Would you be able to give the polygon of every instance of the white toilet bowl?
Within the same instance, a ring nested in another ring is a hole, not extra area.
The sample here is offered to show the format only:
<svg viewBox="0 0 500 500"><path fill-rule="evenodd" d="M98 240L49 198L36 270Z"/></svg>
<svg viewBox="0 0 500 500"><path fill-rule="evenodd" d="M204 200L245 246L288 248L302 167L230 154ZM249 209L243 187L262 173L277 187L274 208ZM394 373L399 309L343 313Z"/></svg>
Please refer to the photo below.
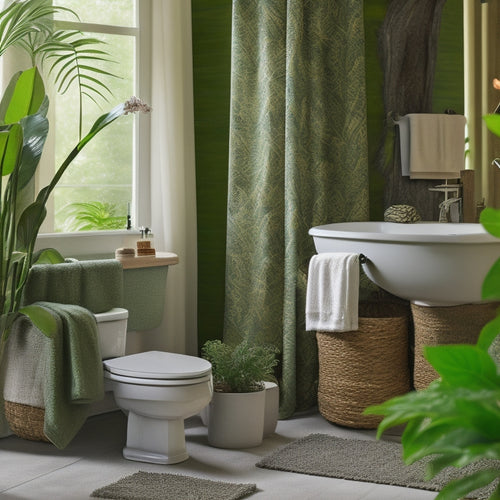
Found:
<svg viewBox="0 0 500 500"><path fill-rule="evenodd" d="M173 464L186 460L188 456L185 444L184 419L198 413L210 402L213 392L211 364L203 359L185 355L156 351L142 353L110 359L104 361L105 387L113 391L116 405L128 413L126 446L123 450L123 457L132 460L161 464Z"/></svg>

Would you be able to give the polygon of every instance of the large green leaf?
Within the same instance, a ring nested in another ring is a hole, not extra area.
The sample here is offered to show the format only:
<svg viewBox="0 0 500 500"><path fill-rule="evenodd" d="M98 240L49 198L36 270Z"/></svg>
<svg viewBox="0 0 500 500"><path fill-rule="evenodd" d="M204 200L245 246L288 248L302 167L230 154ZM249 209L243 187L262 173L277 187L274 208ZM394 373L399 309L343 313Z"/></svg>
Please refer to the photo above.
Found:
<svg viewBox="0 0 500 500"><path fill-rule="evenodd" d="M500 210L488 207L483 210L480 215L480 222L486 230L492 235L500 238Z"/></svg>
<svg viewBox="0 0 500 500"><path fill-rule="evenodd" d="M483 118L486 124L488 129L495 134L495 135L500 136L500 115L498 114L487 114L489 115L484 115Z"/></svg>
<svg viewBox="0 0 500 500"><path fill-rule="evenodd" d="M459 456L465 463L469 463L466 453L469 447L476 444L481 441L481 436L475 431L454 426L448 426L445 421L441 425L433 427L425 432L419 434L417 438L411 443L404 443L404 455L405 463L410 464L427 456L436 455L455 456ZM457 457L455 461L460 462ZM473 460L478 457L474 457Z"/></svg>
<svg viewBox="0 0 500 500"><path fill-rule="evenodd" d="M124 104L122 103L114 107L110 112L109 112L100 116L94 123L92 127L86 136L81 140L77 146L77 148L79 151L96 135L103 129L118 118L124 114Z"/></svg>
<svg viewBox="0 0 500 500"><path fill-rule="evenodd" d="M35 201L24 210L19 220L17 230L17 249L27 251L35 240L40 226L46 215L46 211L45 204Z"/></svg>
<svg viewBox="0 0 500 500"><path fill-rule="evenodd" d="M488 353L474 345L443 345L439 346L428 346L424 348L424 354L426 358L442 378L443 382L455 388L466 388L474 390L478 390L490 388L493 389L500 388L500 378L497 373L497 369L496 365Z"/></svg>
<svg viewBox="0 0 500 500"><path fill-rule="evenodd" d="M46 107L48 104L48 98L46 103L42 104L41 111L26 117L21 120L21 125L23 129L23 146L19 171L18 185L21 190L34 176L40 160L49 129L49 122L45 115Z"/></svg>
<svg viewBox="0 0 500 500"><path fill-rule="evenodd" d="M11 100L13 95L15 91L17 82L22 73L23 72L19 71L14 74L11 78L2 96L0 103L0 122L5 124L5 116Z"/></svg>
<svg viewBox="0 0 500 500"><path fill-rule="evenodd" d="M40 107L45 97L45 90L42 78L37 68L33 68L23 71L16 80L15 87L5 112L4 123L14 123L19 121L26 116L36 113Z"/></svg>
<svg viewBox="0 0 500 500"><path fill-rule="evenodd" d="M0 127L0 169L2 176L11 174L17 166L20 159L23 143L23 134L22 125L15 123L11 125Z"/></svg>
<svg viewBox="0 0 500 500"><path fill-rule="evenodd" d="M484 469L464 477L460 479L449 482L440 492L436 497L436 500L456 500L464 497L469 493L479 488L487 485L500 476L500 469L496 468ZM500 498L497 494L496 496L490 496L490 500L497 500Z"/></svg>
<svg viewBox="0 0 500 500"><path fill-rule="evenodd" d="M415 425L417 426L418 422L431 416L452 412L455 407L454 396L454 391L447 388L443 388L440 381L435 381L424 391L413 391L401 396L393 398L381 404L368 407L364 412L366 414L373 414L384 415L385 417L379 425L377 433L378 438L388 429L392 427L416 420Z"/></svg>
<svg viewBox="0 0 500 500"><path fill-rule="evenodd" d="M52 248L47 248L38 251L34 253L32 258L33 264L56 264L65 262L64 257L56 249Z"/></svg>
<svg viewBox="0 0 500 500"><path fill-rule="evenodd" d="M470 445L456 454L452 454L442 455L433 459L429 464L427 469L426 476L427 479L431 479L445 468L451 466L460 468L468 465L480 459L500 460L500 444L496 443L487 442Z"/></svg>
<svg viewBox="0 0 500 500"><path fill-rule="evenodd" d="M486 351L488 350L495 339L500 333L500 316L498 316L484 326L481 332L477 343L477 347Z"/></svg>
<svg viewBox="0 0 500 500"><path fill-rule="evenodd" d="M483 282L482 286L481 295L483 299L487 300L500 299L500 259L498 259L493 265L488 272Z"/></svg>
<svg viewBox="0 0 500 500"><path fill-rule="evenodd" d="M46 309L37 305L33 304L20 308L19 312L24 315L30 318L31 321L42 333L48 337L52 337L57 331L57 324L56 320L52 314Z"/></svg>

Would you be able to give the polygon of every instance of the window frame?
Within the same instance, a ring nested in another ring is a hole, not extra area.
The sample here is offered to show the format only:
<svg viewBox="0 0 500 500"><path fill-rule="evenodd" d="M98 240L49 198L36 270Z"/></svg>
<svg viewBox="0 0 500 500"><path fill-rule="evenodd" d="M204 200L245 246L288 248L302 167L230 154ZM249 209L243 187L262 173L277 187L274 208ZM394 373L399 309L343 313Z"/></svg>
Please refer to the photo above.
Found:
<svg viewBox="0 0 500 500"><path fill-rule="evenodd" d="M136 37L136 59L135 63L137 95L147 103L151 102L151 0L137 0L137 27L126 27L67 21L55 21L57 27L75 29L82 31L97 32L113 34L123 34ZM130 230L87 231L63 233L59 232L42 232L38 235L36 247L41 248L52 247L56 248L66 256L104 255L121 246L127 246L130 238L137 239L138 231L134 229ZM150 197L150 142L151 128L149 115L140 113L135 115L136 123L134 132L135 136L134 166L132 184L132 199L131 210L132 228L142 225L150 225L151 216ZM46 148L53 148L53 145L47 144Z"/></svg>

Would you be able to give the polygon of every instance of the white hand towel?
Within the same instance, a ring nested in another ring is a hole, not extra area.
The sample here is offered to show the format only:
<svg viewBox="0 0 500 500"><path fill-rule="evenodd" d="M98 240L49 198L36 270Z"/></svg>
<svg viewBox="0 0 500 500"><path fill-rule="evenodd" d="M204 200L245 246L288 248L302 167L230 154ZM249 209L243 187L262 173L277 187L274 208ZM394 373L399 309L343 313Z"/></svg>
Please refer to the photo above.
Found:
<svg viewBox="0 0 500 500"><path fill-rule="evenodd" d="M306 301L306 331L321 331L344 332L358 329L359 272L359 254L340 253L323 253L313 256L309 264L309 268Z"/></svg>

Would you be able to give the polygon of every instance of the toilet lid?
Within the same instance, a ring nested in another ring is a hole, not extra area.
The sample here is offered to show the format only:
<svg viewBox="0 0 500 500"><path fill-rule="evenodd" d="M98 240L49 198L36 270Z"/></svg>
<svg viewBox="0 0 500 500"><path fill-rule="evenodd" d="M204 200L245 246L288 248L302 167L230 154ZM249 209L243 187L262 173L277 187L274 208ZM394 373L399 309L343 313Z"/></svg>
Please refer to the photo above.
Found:
<svg viewBox="0 0 500 500"><path fill-rule="evenodd" d="M151 379L163 379L167 380L178 379L187 379L203 377L211 372L211 365L207 360L187 355L157 351L150 351L117 358L110 359L103 361L105 368L111 373L127 377Z"/></svg>

